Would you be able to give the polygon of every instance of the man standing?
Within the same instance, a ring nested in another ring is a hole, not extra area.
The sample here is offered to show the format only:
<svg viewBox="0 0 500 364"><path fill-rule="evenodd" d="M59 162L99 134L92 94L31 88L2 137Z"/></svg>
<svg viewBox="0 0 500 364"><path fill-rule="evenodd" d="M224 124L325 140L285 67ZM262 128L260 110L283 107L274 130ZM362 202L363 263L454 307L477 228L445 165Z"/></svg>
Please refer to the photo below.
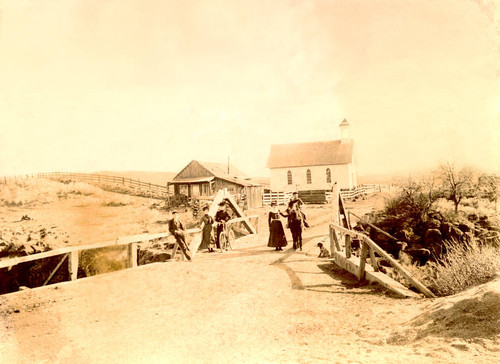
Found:
<svg viewBox="0 0 500 364"><path fill-rule="evenodd" d="M175 237L176 241L185 257L191 262L191 258L186 251L189 250L185 240L185 229L183 223L179 219L179 213L175 209L172 213L173 218L169 222L169 230L171 234Z"/></svg>
<svg viewBox="0 0 500 364"><path fill-rule="evenodd" d="M220 234L223 230L226 222L231 219L231 217L226 210L226 204L223 200L223 202L219 203L219 208L215 216L215 220L218 224L217 223L216 244L217 249L220 249L220 245L219 238Z"/></svg>

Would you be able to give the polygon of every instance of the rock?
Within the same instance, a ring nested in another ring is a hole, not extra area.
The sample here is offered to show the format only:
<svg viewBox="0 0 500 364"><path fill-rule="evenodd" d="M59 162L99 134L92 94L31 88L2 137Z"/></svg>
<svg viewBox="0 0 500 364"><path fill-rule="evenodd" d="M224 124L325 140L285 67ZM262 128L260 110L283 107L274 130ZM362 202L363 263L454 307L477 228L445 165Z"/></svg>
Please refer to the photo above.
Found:
<svg viewBox="0 0 500 364"><path fill-rule="evenodd" d="M426 224L427 229L440 229L441 227L441 221L435 218L432 218L428 220Z"/></svg>
<svg viewBox="0 0 500 364"><path fill-rule="evenodd" d="M473 223L478 221L479 219L477 215L473 213L472 213L467 216L468 221L473 222Z"/></svg>
<svg viewBox="0 0 500 364"><path fill-rule="evenodd" d="M464 233L458 228L456 226L452 226L449 233L446 237L447 240L462 241Z"/></svg>
<svg viewBox="0 0 500 364"><path fill-rule="evenodd" d="M443 222L440 230L443 236L444 237L448 236L451 230L452 224L447 222Z"/></svg>
<svg viewBox="0 0 500 364"><path fill-rule="evenodd" d="M437 257L441 255L442 254L443 244L443 238L441 233L440 230L436 229L430 229L426 231L424 239L424 244L425 248L429 249L431 253Z"/></svg>
<svg viewBox="0 0 500 364"><path fill-rule="evenodd" d="M392 242L377 242L378 245L385 251L396 259L398 259L399 255L399 252L405 248L407 244L403 242L394 242L390 241Z"/></svg>
<svg viewBox="0 0 500 364"><path fill-rule="evenodd" d="M405 253L411 257L413 262L418 262L420 266L421 266L425 265L429 258L431 254L431 253L429 249L419 248L421 249L408 249L404 250Z"/></svg>
<svg viewBox="0 0 500 364"><path fill-rule="evenodd" d="M460 223L458 227L463 233L467 233L472 231L472 229L469 225L461 223Z"/></svg>
<svg viewBox="0 0 500 364"><path fill-rule="evenodd" d="M166 252L167 251L156 249L141 250L143 249L139 250L139 265L141 265L158 262L165 262L171 259L171 254Z"/></svg>

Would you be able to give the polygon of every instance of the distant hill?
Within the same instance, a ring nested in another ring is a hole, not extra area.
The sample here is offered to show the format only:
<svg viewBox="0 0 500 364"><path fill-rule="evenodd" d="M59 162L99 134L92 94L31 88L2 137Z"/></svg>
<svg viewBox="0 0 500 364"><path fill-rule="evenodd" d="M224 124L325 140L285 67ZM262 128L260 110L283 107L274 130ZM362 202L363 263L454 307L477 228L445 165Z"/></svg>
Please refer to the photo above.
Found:
<svg viewBox="0 0 500 364"><path fill-rule="evenodd" d="M171 172L165 172L143 171L100 171L95 173L106 175L118 176L127 178L138 179L144 182L160 185L166 186L168 182L174 178L177 173Z"/></svg>

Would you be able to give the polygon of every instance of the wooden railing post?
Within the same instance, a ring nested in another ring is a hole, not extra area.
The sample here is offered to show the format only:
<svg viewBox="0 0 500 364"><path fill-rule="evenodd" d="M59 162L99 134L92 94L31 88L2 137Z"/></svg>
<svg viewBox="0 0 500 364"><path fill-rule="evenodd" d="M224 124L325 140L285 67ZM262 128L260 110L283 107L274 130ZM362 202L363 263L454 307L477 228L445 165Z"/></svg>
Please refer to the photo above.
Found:
<svg viewBox="0 0 500 364"><path fill-rule="evenodd" d="M368 245L362 240L361 242L362 246L361 248L360 263L359 267L358 280L364 280L365 274L365 268L367 255L367 251Z"/></svg>
<svg viewBox="0 0 500 364"><path fill-rule="evenodd" d="M374 251L372 247L370 245L369 251L371 262L371 264L375 272L378 272L379 270L377 260L376 260Z"/></svg>
<svg viewBox="0 0 500 364"><path fill-rule="evenodd" d="M132 268L137 267L137 243L136 242L128 244L127 248L128 256L128 268Z"/></svg>
<svg viewBox="0 0 500 364"><path fill-rule="evenodd" d="M351 256L351 236L347 234L345 236L345 250L346 258L350 258Z"/></svg>
<svg viewBox="0 0 500 364"><path fill-rule="evenodd" d="M79 251L77 250L72 250L69 254L68 259L69 257L69 262L68 267L69 265L69 270L70 280L75 280L77 279L79 260Z"/></svg>

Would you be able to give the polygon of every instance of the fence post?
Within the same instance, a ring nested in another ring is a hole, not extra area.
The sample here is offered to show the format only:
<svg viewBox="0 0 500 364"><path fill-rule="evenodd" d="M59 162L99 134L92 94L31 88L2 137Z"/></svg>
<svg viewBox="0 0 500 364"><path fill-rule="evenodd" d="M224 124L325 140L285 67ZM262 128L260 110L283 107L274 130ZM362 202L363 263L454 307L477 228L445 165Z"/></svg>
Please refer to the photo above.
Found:
<svg viewBox="0 0 500 364"><path fill-rule="evenodd" d="M136 242L128 244L127 248L128 256L128 268L132 268L137 267L137 243Z"/></svg>
<svg viewBox="0 0 500 364"><path fill-rule="evenodd" d="M345 248L346 258L350 258L351 256L351 239L350 235L346 234L345 237Z"/></svg>
<svg viewBox="0 0 500 364"><path fill-rule="evenodd" d="M79 259L79 251L77 250L72 250L68 257L69 259L68 269L69 267L70 280L76 280L77 278Z"/></svg>
<svg viewBox="0 0 500 364"><path fill-rule="evenodd" d="M363 239L361 242L362 246L361 248L360 263L359 267L358 280L363 280L365 275L365 269L367 254L367 244L366 244Z"/></svg>

